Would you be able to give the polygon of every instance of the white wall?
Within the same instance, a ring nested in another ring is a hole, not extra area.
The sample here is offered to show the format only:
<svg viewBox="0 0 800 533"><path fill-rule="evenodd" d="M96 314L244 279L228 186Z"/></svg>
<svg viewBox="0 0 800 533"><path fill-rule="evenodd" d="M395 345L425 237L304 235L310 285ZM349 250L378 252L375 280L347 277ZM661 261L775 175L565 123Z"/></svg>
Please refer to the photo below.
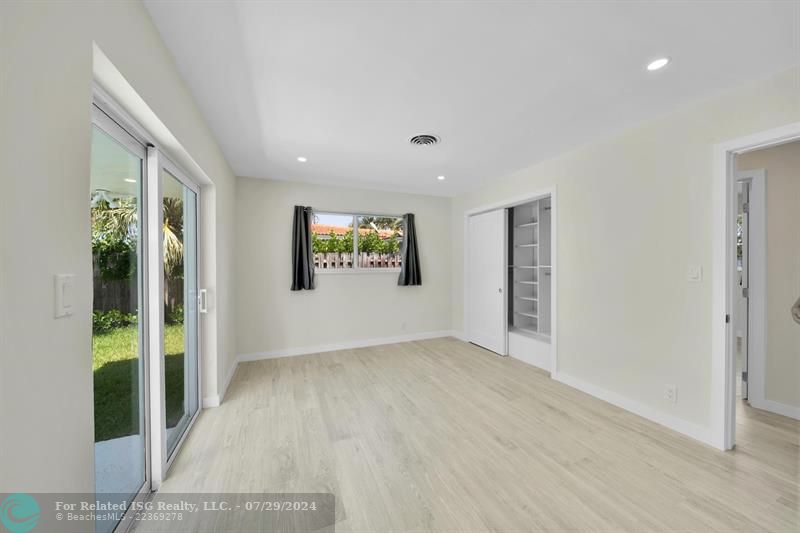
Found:
<svg viewBox="0 0 800 533"><path fill-rule="evenodd" d="M463 273L458 258L463 257L463 217L466 210L553 185L557 185L558 260L558 372L577 379L656 416L680 422L682 428L699 436L707 433L710 423L711 346L712 152L715 143L800 120L800 69L795 69L682 108L612 138L603 139L559 157L493 180L489 185L453 200L453 326L463 328ZM687 268L691 265L702 265L705 277L701 283L687 282ZM670 404L663 396L666 383L678 386L677 405Z"/></svg>
<svg viewBox="0 0 800 533"><path fill-rule="evenodd" d="M767 352L765 362L764 395L767 400L788 406L800 407L800 324L795 323L790 314L791 308L800 295L800 142L794 142L771 148L752 152L737 157L737 169L742 170L766 169L767 209L766 217L767 221Z"/></svg>
<svg viewBox="0 0 800 533"><path fill-rule="evenodd" d="M90 110L93 72L93 41L214 183L204 207L215 222L214 264L209 267L217 305L214 315L203 326L213 331L213 345L205 345L215 364L205 382L206 392L216 394L224 371L232 364L235 350L232 273L234 177L196 107L146 11L139 2L0 2L0 175L3 193L0 197L0 471L0 491L92 491L94 486L91 321L91 259L89 213ZM53 274L76 273L75 316L58 320L53 319Z"/></svg>
<svg viewBox="0 0 800 533"><path fill-rule="evenodd" d="M237 190L237 336L239 353L245 355L288 350L329 344L444 330L450 330L450 279L451 274L450 245L450 199L446 198L245 178L239 178ZM319 211L361 212L398 214L415 213L420 250L423 285L416 287L397 287L397 273L335 274L316 273L316 290L291 292L291 231L294 205L312 206Z"/></svg>

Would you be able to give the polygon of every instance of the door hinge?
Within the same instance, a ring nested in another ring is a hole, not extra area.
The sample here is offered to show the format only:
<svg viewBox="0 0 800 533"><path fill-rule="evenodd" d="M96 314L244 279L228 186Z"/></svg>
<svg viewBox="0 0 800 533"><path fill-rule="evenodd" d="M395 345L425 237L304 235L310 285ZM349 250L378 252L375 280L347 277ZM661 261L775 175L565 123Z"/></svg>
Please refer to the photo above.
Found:
<svg viewBox="0 0 800 533"><path fill-rule="evenodd" d="M725 324L730 323L730 316L731 315L727 314L725 316Z"/></svg>
<svg viewBox="0 0 800 533"><path fill-rule="evenodd" d="M742 288L742 294L743 298L748 298L749 296L749 288L745 287L746 288Z"/></svg>
<svg viewBox="0 0 800 533"><path fill-rule="evenodd" d="M742 207L743 207L743 212L745 213L749 213L749 201L748 203L744 203Z"/></svg>
<svg viewBox="0 0 800 533"><path fill-rule="evenodd" d="M747 382L748 380L748 372L746 371L742 371L742 380L743 382Z"/></svg>

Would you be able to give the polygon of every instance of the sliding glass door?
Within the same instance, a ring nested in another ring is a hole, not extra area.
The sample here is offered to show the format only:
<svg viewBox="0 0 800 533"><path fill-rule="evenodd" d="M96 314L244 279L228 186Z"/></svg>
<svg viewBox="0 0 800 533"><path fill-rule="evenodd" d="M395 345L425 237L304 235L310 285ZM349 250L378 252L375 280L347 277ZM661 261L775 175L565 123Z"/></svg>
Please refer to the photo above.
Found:
<svg viewBox="0 0 800 533"><path fill-rule="evenodd" d="M129 506L131 501L160 486L184 438L199 412L199 381L198 220L199 188L178 168L141 135L105 107L95 103L92 110L92 131L89 210L91 225L93 277L93 355L96 493L99 499ZM112 532L120 522L120 515L94 525L98 533Z"/></svg>
<svg viewBox="0 0 800 533"><path fill-rule="evenodd" d="M146 344L144 340L146 319L143 305L142 208L144 177L145 147L102 113L95 109L95 119L92 127L89 206L90 210L93 272L93 337L92 341L95 437L95 480L97 495L118 504L128 502L141 491L147 480ZM110 519L96 524L96 532L112 531L119 521Z"/></svg>
<svg viewBox="0 0 800 533"><path fill-rule="evenodd" d="M166 455L167 461L171 461L175 450L199 409L198 348L198 291L197 262L197 191L189 180L179 178L180 172L165 160L166 166L161 169L161 186L163 197L163 230L164 342L164 380Z"/></svg>

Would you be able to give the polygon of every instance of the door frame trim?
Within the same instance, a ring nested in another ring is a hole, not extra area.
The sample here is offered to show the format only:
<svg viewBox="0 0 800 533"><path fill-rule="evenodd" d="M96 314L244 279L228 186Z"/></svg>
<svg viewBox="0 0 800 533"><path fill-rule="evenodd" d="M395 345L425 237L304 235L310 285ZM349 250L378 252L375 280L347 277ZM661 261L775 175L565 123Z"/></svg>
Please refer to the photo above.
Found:
<svg viewBox="0 0 800 533"><path fill-rule="evenodd" d="M557 266L558 260L557 248L558 240L557 221L558 217L557 186L553 185L499 201L466 210L463 216L463 239L462 254L463 276L462 285L463 315L462 315L464 338L469 339L469 304L468 291L469 269L468 255L469 229L469 217L490 211L512 207L544 198L549 196L551 200L551 345L550 368L551 378L556 378L558 371L557 361L558 317L557 312L558 270ZM507 319L505 323L506 335L508 330ZM504 262L508 260L505 256ZM506 289L506 298L508 293Z"/></svg>
<svg viewBox="0 0 800 533"><path fill-rule="evenodd" d="M716 144L713 149L712 210L712 280L711 331L711 400L710 407L712 444L722 450L732 449L735 444L736 373L734 327L729 321L735 300L736 252L735 232L737 207L735 159L737 155L764 148L780 145L800 139L800 121Z"/></svg>

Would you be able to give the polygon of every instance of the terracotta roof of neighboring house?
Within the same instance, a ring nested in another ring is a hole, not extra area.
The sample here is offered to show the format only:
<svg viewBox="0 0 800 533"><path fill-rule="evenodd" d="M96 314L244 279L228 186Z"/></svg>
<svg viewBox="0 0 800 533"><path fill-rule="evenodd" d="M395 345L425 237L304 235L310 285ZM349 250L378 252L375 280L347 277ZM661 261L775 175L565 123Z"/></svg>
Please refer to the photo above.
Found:
<svg viewBox="0 0 800 533"><path fill-rule="evenodd" d="M341 236L352 230L351 227L320 224L312 224L311 227L312 233L324 235L329 235L332 231L336 236ZM381 239L387 239L393 236L395 232L391 230L379 229L378 233ZM364 235L373 231L372 229L364 228L359 228L359 235Z"/></svg>

